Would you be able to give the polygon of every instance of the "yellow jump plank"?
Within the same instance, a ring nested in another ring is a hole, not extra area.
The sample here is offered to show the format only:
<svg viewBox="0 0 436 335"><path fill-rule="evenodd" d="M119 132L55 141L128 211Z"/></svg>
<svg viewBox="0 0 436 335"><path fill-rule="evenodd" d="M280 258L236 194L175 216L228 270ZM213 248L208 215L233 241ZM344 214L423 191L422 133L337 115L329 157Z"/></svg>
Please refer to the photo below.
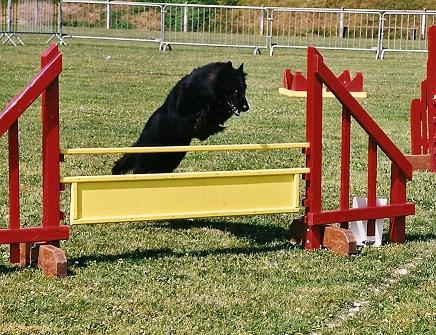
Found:
<svg viewBox="0 0 436 335"><path fill-rule="evenodd" d="M305 91L297 91L291 90L284 88L279 88L279 93L286 96L291 97L303 98L307 97L307 92ZM367 92L350 92L353 97L358 98L367 98ZM323 90L323 97L329 98L334 97L333 93L324 89Z"/></svg>
<svg viewBox="0 0 436 335"><path fill-rule="evenodd" d="M152 153L175 152L199 152L222 151L237 151L260 150L273 150L284 149L305 148L309 148L309 143L305 142L300 143L283 143L261 144L246 144L224 145L209 145L187 146L171 146L149 147L131 147L109 148L82 148L62 149L61 153L65 155L94 154L110 154L133 153Z"/></svg>
<svg viewBox="0 0 436 335"><path fill-rule="evenodd" d="M310 172L307 168L294 169L230 171L143 175L108 176L70 177L62 178L61 183L72 183L71 190L71 224L83 224L189 218L298 212L300 203L299 194L299 184L300 174Z"/></svg>

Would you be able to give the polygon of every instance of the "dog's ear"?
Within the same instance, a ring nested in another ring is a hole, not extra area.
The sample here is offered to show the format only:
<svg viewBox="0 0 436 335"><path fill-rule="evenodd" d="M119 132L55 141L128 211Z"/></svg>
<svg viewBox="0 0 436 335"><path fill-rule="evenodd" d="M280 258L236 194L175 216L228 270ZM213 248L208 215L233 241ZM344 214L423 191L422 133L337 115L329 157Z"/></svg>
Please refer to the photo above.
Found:
<svg viewBox="0 0 436 335"><path fill-rule="evenodd" d="M225 65L221 68L221 72L225 73L229 73L233 70L233 66L231 61L228 61L228 62L224 64Z"/></svg>
<svg viewBox="0 0 436 335"><path fill-rule="evenodd" d="M223 78L231 74L234 69L231 61L229 61L223 65L219 70L218 75L219 78Z"/></svg>
<svg viewBox="0 0 436 335"><path fill-rule="evenodd" d="M242 76L244 77L242 78L246 78L247 74L245 73L243 68L244 66L244 65L242 62L241 64L237 70L241 75Z"/></svg>

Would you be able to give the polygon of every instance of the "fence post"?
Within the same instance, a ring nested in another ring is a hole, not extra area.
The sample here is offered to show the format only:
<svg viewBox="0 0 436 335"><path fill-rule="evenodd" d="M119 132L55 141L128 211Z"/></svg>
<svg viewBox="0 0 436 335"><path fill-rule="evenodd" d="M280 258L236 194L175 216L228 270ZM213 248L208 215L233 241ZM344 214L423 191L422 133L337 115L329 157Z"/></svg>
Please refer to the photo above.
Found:
<svg viewBox="0 0 436 335"><path fill-rule="evenodd" d="M269 51L270 56L274 55L273 54L273 47L272 49L273 44L272 39L273 30L273 26L274 18L273 20L274 10L266 9L267 15L267 25L266 46Z"/></svg>
<svg viewBox="0 0 436 335"><path fill-rule="evenodd" d="M264 34L264 5L260 6L262 7L260 18L260 27L259 25L260 31L260 35L263 36Z"/></svg>
<svg viewBox="0 0 436 335"><path fill-rule="evenodd" d="M62 23L62 0L58 0L58 8L57 6L58 14L58 19L57 28L58 38L60 39L61 43L61 44L65 44L63 41Z"/></svg>
<svg viewBox="0 0 436 335"><path fill-rule="evenodd" d="M112 8L110 2L110 0L107 0L106 9L106 29L110 29L112 25Z"/></svg>
<svg viewBox="0 0 436 335"><path fill-rule="evenodd" d="M12 33L12 9L13 3L12 5L12 0L8 0L7 7L7 31L9 34Z"/></svg>
<svg viewBox="0 0 436 335"><path fill-rule="evenodd" d="M189 22L188 17L188 5L187 7L188 2L185 2L184 10L183 23L183 32L188 32L188 26Z"/></svg>
<svg viewBox="0 0 436 335"><path fill-rule="evenodd" d="M344 23L344 7L341 7L340 17L339 28L340 38L345 38Z"/></svg>
<svg viewBox="0 0 436 335"><path fill-rule="evenodd" d="M35 23L38 24L39 18L39 0L35 0L35 7L34 11Z"/></svg>
<svg viewBox="0 0 436 335"><path fill-rule="evenodd" d="M383 47L384 29L384 21L385 19L384 14L386 13L380 12L379 15L379 22L378 39L377 46L376 59L383 59Z"/></svg>
<svg viewBox="0 0 436 335"><path fill-rule="evenodd" d="M425 40L426 35L427 17L426 13L427 9L425 7L423 10L423 14L421 16L421 27L420 36L421 40Z"/></svg>
<svg viewBox="0 0 436 335"><path fill-rule="evenodd" d="M161 32L160 41L160 45L159 47L161 51L164 51L165 37L165 22L166 18L165 17L166 9L166 5L160 7L161 9Z"/></svg>

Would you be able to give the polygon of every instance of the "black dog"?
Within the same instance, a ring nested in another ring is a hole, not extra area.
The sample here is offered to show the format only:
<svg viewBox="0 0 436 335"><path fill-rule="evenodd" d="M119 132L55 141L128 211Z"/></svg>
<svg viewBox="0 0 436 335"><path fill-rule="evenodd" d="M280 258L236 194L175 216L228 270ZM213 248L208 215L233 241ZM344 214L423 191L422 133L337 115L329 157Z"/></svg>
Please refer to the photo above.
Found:
<svg viewBox="0 0 436 335"><path fill-rule="evenodd" d="M170 92L163 105L154 112L146 123L139 138L132 146L136 147L153 146L172 146L189 145L194 137L205 141L209 136L225 130L224 123L234 114L239 116L241 112L249 111L249 106L245 97L246 87L245 79L246 75L243 70L243 63L238 69L234 69L231 62L224 63L216 62L194 69L191 73L180 80ZM180 163L185 156L186 152L179 153L137 154L125 154L113 165L112 174L122 174L131 170L135 173L161 173L172 172Z"/></svg>

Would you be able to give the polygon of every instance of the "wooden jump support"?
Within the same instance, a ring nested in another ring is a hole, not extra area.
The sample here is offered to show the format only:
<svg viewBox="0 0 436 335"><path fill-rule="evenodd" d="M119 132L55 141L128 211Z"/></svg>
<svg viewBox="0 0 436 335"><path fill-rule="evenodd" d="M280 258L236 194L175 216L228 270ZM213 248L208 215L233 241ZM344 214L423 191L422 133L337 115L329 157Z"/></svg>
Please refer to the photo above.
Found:
<svg viewBox="0 0 436 335"><path fill-rule="evenodd" d="M191 218L299 212L300 207L299 188L300 175L310 172L308 168L294 168L290 169L256 170L149 174L65 177L61 178L61 184L71 184L71 224L80 224ZM114 154L127 152L140 153L233 151L240 150L267 150L307 148L309 143L278 143L274 144L217 145L166 147L94 148L61 150L64 155L90 154Z"/></svg>
<svg viewBox="0 0 436 335"><path fill-rule="evenodd" d="M428 33L428 55L426 77L421 84L421 98L411 100L410 117L411 143L411 155L407 156L413 166L413 170L424 170L436 172L436 80L436 26L430 26Z"/></svg>
<svg viewBox="0 0 436 335"><path fill-rule="evenodd" d="M301 98L306 98L307 94L308 82L305 76L300 71L296 71L294 75L290 69L286 68L283 72L282 87L278 89L280 94L290 97ZM367 92L365 92L363 87L364 81L363 75L361 72L357 72L354 78L351 77L349 70L344 70L337 78L351 94L354 98L367 98ZM327 98L331 98L335 97L333 93L328 90L326 87L323 91L323 97Z"/></svg>
<svg viewBox="0 0 436 335"><path fill-rule="evenodd" d="M59 246L61 240L69 239L69 226L60 224L64 216L60 209L60 192L66 184L71 184L71 224L80 224L220 216L268 214L298 212L300 205L299 188L300 174L305 181L304 218L294 222L292 231L301 231L300 238L305 249L319 249L322 245L340 254L348 254L356 251L356 242L347 228L348 222L358 220L368 220L368 235L373 234L371 227L378 218L390 218L390 241L402 243L405 239L405 216L414 214L414 203L406 203L406 181L412 178L411 164L324 63L323 58L315 48L308 48L307 108L306 121L306 143L249 144L233 145L142 148L89 148L60 150L59 131L59 103L58 78L62 68L62 56L56 46L51 45L42 55L40 71L0 114L0 136L8 131L9 157L9 199L10 215L8 228L0 229L0 244L11 244L10 259L12 263L36 264L48 275L61 277L67 274L66 258ZM291 149L302 148L306 158L306 167L297 168L238 171L220 171L142 175L108 176L60 176L60 164L65 155L94 154L117 154L127 152L147 152L263 150ZM18 118L42 94L43 164L43 219L40 226L28 228L20 227L18 147ZM342 136L341 159L340 208L336 210L323 210L322 205L322 99L323 84L327 87L342 104ZM350 130L352 117L369 135L368 148L368 208L349 208L350 150ZM392 162L390 204L380 207L376 207L377 148L381 149Z"/></svg>

